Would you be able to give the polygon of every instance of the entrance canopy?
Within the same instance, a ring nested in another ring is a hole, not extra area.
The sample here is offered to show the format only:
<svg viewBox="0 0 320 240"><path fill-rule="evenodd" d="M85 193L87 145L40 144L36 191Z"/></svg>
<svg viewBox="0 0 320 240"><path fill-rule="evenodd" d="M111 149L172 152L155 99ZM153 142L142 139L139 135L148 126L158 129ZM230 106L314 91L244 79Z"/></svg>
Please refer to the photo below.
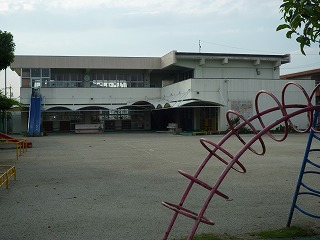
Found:
<svg viewBox="0 0 320 240"><path fill-rule="evenodd" d="M154 110L167 109L173 108L194 107L222 107L224 106L218 103L207 101L205 101L198 99L181 100L177 101L170 101L163 99L154 99L152 100L142 101L129 103L128 105L131 106L139 106L141 107L152 106L153 111Z"/></svg>
<svg viewBox="0 0 320 240"><path fill-rule="evenodd" d="M146 110L158 110L162 109L181 108L207 107L223 107L223 105L215 102L205 101L198 99L190 99L186 100L170 101L163 99L152 99L150 100L133 102L122 105L90 105L92 106L84 105L71 105L67 106L55 105L43 105L43 111L70 111L93 110L111 110L122 109L126 108L131 109L142 108Z"/></svg>

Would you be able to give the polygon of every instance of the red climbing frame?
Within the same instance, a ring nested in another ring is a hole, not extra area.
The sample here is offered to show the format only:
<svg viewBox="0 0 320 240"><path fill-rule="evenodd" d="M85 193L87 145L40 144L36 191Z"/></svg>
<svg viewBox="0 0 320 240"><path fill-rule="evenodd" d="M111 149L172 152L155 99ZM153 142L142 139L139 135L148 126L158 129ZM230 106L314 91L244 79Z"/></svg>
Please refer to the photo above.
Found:
<svg viewBox="0 0 320 240"><path fill-rule="evenodd" d="M184 172L180 170L177 172L189 179L189 183L184 192L178 204L174 204L167 202L161 202L164 206L174 211L174 214L168 226L163 239L168 239L170 233L177 217L180 214L192 219L195 221L188 237L189 240L193 239L200 222L207 224L214 225L214 222L204 216L206 210L212 199L215 194L228 200L228 196L219 191L218 188L230 170L232 169L241 173L245 173L246 169L239 161L240 157L248 150L258 155L263 155L266 151L266 147L262 138L265 133L274 140L280 142L285 140L288 136L289 126L298 132L307 132L312 128L313 112L316 110L320 110L320 106L313 106L311 101L320 84L316 86L310 96L306 92L302 86L294 82L289 82L284 87L282 91L281 102L270 92L263 90L257 93L255 100L255 105L256 115L252 116L251 118L247 119L240 114L234 111L228 111L226 115L227 120L230 130L217 144L201 137L200 142L209 153L197 170L193 175ZM205 166L212 157L216 158L226 165L216 183L212 187L198 178ZM209 194L202 204L201 210L197 213L182 206L194 184L195 183L209 190ZM285 98L286 90L291 85L301 90L305 97L307 102L305 105L299 104L285 104ZM234 155L228 152L223 146L231 136L236 136L244 146ZM308 128L302 131L297 129L292 123L290 119L295 116L299 115L307 112L308 124ZM259 97L264 94L267 95L273 99L277 106L263 111L259 111ZM262 117L276 111L280 111L283 116L266 127ZM238 130L245 126L249 126L254 134L252 138L247 142L239 135ZM281 123L285 124L285 131L283 137L278 139L271 134L270 130ZM236 126L232 126L231 119L232 114L238 117L243 121ZM257 131L251 123L257 119L262 127L262 131ZM261 152L257 152L252 146L258 139L261 145ZM219 151L230 159L225 159L218 154ZM287 109L298 110L288 113ZM314 129L315 132L320 132Z"/></svg>

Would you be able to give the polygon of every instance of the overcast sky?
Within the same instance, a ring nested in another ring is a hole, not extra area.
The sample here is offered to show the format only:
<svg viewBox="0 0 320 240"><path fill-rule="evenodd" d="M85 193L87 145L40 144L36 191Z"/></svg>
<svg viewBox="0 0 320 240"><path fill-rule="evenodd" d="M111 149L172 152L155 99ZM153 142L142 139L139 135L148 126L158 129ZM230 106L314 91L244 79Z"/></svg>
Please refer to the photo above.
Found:
<svg viewBox="0 0 320 240"><path fill-rule="evenodd" d="M275 32L276 27L282 23L279 8L282 2L281 0L0 0L0 30L12 32L16 46L15 55L79 55L102 56L151 56L160 57L173 50L192 52L199 52L199 40L202 52L239 53L264 54L291 54L291 63L281 66L281 74L320 68L319 46L315 45L306 49L307 57L300 53L299 46L294 39L289 40L285 36L285 31ZM12 71L7 70L7 86L20 86L19 80ZM0 74L0 89L4 89L4 73L3 70Z"/></svg>

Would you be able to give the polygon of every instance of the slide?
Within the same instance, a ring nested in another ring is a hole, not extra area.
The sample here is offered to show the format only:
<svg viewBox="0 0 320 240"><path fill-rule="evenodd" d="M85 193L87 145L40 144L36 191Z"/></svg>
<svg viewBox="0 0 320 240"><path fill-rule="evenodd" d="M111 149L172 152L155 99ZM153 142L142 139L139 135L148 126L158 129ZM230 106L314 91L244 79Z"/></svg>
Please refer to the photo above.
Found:
<svg viewBox="0 0 320 240"><path fill-rule="evenodd" d="M40 136L41 134L40 123L41 125L41 97L31 97L30 105L29 110L28 129L28 136Z"/></svg>
<svg viewBox="0 0 320 240"><path fill-rule="evenodd" d="M0 132L0 139L7 139L9 141L15 142L19 141L19 140L6 134ZM31 148L32 146L32 142L26 141L25 143L25 147Z"/></svg>

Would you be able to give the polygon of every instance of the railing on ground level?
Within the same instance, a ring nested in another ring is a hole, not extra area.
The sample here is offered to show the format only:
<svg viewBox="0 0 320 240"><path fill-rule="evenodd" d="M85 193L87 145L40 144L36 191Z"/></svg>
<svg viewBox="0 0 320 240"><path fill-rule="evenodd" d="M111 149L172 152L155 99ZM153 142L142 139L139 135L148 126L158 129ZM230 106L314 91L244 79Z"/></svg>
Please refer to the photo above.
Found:
<svg viewBox="0 0 320 240"><path fill-rule="evenodd" d="M26 150L27 152L27 143L26 139L8 139L0 138L0 145L9 145L7 144L15 145L16 153L16 160L18 160L19 155L21 156Z"/></svg>
<svg viewBox="0 0 320 240"><path fill-rule="evenodd" d="M9 186L9 180L13 175L15 181L16 179L16 170L15 166L1 165L0 166L0 188L3 184L7 184L6 185L7 190Z"/></svg>

